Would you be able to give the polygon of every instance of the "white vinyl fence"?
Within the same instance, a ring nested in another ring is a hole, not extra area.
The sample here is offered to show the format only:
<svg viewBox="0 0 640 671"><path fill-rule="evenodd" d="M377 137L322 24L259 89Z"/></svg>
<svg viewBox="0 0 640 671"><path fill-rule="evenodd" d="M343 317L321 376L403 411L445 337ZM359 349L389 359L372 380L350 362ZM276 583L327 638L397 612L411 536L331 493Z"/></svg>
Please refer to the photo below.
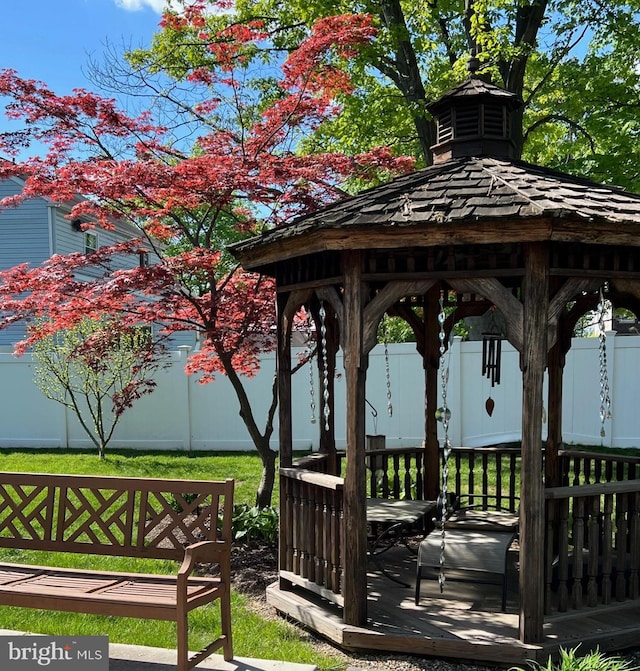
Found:
<svg viewBox="0 0 640 671"><path fill-rule="evenodd" d="M171 366L157 374L157 390L138 401L123 417L109 446L117 448L235 451L254 449L239 414L236 396L227 378L221 375L205 386L183 372L185 352L172 352ZM574 339L564 372L563 436L566 443L640 448L640 336L611 336L607 338L607 369L613 417L605 423L605 437L601 438L600 407L601 373L597 338ZM519 440L521 431L521 377L518 354L507 343L503 343L501 384L492 388L489 380L481 375L482 342L462 342L456 338L445 361L449 369L447 404L451 412L449 432L453 446L478 446ZM46 399L33 382L33 364L28 355L18 359L7 351L0 354L0 447L84 448L92 446L73 414L56 402ZM366 425L367 434L385 434L388 447L420 446L424 433L424 373L421 360L413 344L389 345L388 369L382 345L372 351L367 376L368 415ZM305 365L293 378L293 411L294 449L317 450L321 390L314 361L313 394L317 404L315 423L311 422L311 389L309 367ZM245 383L260 429L264 426L270 401L275 362L273 355L265 355L260 373ZM339 447L344 447L345 386L340 358L335 382L336 434ZM490 395L496 404L490 417L484 405ZM270 445L277 450L277 425Z"/></svg>

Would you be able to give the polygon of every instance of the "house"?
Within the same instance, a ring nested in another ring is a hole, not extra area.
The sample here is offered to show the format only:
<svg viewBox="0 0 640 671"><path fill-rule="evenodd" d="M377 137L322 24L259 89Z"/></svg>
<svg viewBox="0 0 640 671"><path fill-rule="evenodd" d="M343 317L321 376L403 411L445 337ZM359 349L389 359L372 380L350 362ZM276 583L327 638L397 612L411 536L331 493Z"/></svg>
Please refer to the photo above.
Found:
<svg viewBox="0 0 640 671"><path fill-rule="evenodd" d="M68 203L53 202L45 197L37 197L23 201L19 206L0 210L0 270L5 270L26 262L34 266L39 265L54 254L66 255L75 252L90 252L104 246L139 237L140 231L133 225L123 220L114 220L114 230L97 229L83 230L82 224L89 219L69 218L71 209L83 196L78 196L76 200ZM14 343L24 338L24 325L16 324L0 330L0 350L10 350ZM24 181L17 177L11 177L0 181L0 199L18 195L24 186ZM174 338L171 344L194 344L194 335L185 333ZM141 251L139 259L132 262L143 264L154 263L153 253Z"/></svg>

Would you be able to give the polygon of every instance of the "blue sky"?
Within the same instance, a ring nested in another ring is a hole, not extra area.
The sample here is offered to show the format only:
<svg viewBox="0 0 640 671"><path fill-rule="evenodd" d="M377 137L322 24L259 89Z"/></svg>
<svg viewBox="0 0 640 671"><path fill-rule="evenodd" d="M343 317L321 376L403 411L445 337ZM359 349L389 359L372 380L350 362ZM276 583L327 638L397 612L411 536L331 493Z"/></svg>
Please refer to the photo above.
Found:
<svg viewBox="0 0 640 671"><path fill-rule="evenodd" d="M120 49L123 44L134 47L149 45L159 22L164 0L4 0L2 8L2 28L0 40L0 69L13 68L23 77L43 81L57 93L70 93L73 88L93 89L85 74L90 56L100 62L107 42ZM7 124L1 98L0 130L15 129L16 123Z"/></svg>

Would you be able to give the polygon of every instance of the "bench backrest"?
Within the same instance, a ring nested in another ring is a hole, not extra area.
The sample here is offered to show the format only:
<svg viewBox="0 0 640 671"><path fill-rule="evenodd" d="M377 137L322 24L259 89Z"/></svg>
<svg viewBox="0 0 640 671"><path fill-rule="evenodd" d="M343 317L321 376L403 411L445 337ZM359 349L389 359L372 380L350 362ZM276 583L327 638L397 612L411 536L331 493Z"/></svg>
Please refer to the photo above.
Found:
<svg viewBox="0 0 640 671"><path fill-rule="evenodd" d="M179 560L183 558L185 546L204 540L232 541L232 521L234 481L193 481L104 476L81 476L0 472L0 547Z"/></svg>

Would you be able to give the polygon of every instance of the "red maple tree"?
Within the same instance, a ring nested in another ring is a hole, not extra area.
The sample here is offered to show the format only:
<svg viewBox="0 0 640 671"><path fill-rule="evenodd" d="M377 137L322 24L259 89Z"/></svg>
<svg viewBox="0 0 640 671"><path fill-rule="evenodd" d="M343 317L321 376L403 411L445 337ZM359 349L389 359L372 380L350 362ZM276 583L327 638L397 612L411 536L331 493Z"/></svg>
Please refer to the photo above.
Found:
<svg viewBox="0 0 640 671"><path fill-rule="evenodd" d="M112 229L116 218L136 225L140 238L100 248L95 253L54 256L38 267L18 266L0 274L0 311L7 316L3 325L46 317L45 327L31 330L16 350L23 351L41 336L73 326L85 317L96 318L118 311L124 325L157 324L166 338L178 331L199 331L202 347L188 359L187 373L200 373L203 382L212 381L217 373L227 374L237 395L241 416L263 461L263 477L255 503L269 506L275 479L275 453L269 447L277 401L275 391L263 430L259 428L241 379L257 372L261 353L274 347L275 304L272 280L234 268L224 250L224 243L284 222L345 194L339 186L348 178L365 179L411 168L411 160L394 157L387 147L356 156L333 153L298 154L297 146L306 133L339 112L334 96L350 89L344 74L328 66L324 57L332 49L347 57L376 36L369 17L361 14L320 20L306 40L283 62L270 64L281 71L276 94L266 101L246 82L252 67L252 47L270 39L259 24L237 25L214 34L205 31L202 13L207 3L197 1L184 14L166 13L160 27L196 32L204 49L211 53L216 66L190 72L190 102L173 94L164 96L163 106L175 104L175 126L157 124L150 111L134 116L121 111L115 101L78 88L69 95L56 95L44 83L20 78L14 70L0 71L0 95L11 98L6 114L25 123L23 130L0 136L0 152L17 157L34 142L45 148L40 156L0 164L0 178L17 175L26 181L21 194L0 201L1 209L38 195L70 203L78 193L69 218L83 217L91 226ZM122 263L122 258L137 259L141 248L151 251L157 262L142 267L136 262ZM179 141L177 131L186 125L195 130L195 142Z"/></svg>

